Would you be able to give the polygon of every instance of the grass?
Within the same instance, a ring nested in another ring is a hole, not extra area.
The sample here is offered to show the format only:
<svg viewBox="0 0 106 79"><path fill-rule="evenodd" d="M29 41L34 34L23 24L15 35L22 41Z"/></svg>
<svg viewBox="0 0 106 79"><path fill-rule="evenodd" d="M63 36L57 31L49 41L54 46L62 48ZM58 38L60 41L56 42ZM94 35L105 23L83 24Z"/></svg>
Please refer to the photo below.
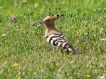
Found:
<svg viewBox="0 0 106 79"><path fill-rule="evenodd" d="M44 0L37 0L33 1L29 0L25 3L24 4L22 0L10 0L8 1L4 0L0 0L0 79L98 79L102 78L100 77L105 77L104 79L106 78L106 54L105 56L106 50L106 41L102 40L101 39L106 37L106 0L91 0L93 1L87 0L50 0L52 1L47 0L43 1ZM75 47L84 51L84 54L80 55L75 55L71 54L69 55L65 54L61 54L58 50L55 54L51 47L45 40L43 37L44 36L45 26L39 27L32 27L31 25L34 23L39 21L43 19L48 15L50 15L51 14L63 14L65 15L61 19L56 22L56 27L64 32L64 33L70 41ZM17 16L16 20L12 20L12 16Z"/></svg>

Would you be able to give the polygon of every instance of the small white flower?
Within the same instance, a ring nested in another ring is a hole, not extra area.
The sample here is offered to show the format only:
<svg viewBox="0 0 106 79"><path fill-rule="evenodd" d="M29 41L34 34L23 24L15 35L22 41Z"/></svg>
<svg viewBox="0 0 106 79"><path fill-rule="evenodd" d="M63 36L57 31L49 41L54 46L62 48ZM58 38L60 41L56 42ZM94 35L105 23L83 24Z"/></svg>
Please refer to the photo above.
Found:
<svg viewBox="0 0 106 79"><path fill-rule="evenodd" d="M4 8L0 6L0 9L2 9Z"/></svg>
<svg viewBox="0 0 106 79"><path fill-rule="evenodd" d="M39 7L38 6L38 3L35 3L35 8Z"/></svg>
<svg viewBox="0 0 106 79"><path fill-rule="evenodd" d="M2 34L1 36L3 37L7 35L8 34Z"/></svg>
<svg viewBox="0 0 106 79"><path fill-rule="evenodd" d="M101 40L106 40L106 38L102 38Z"/></svg>
<svg viewBox="0 0 106 79"><path fill-rule="evenodd" d="M105 79L105 76L100 76L100 78L98 79Z"/></svg>
<svg viewBox="0 0 106 79"><path fill-rule="evenodd" d="M64 2L66 1L62 1L62 4L66 3Z"/></svg>

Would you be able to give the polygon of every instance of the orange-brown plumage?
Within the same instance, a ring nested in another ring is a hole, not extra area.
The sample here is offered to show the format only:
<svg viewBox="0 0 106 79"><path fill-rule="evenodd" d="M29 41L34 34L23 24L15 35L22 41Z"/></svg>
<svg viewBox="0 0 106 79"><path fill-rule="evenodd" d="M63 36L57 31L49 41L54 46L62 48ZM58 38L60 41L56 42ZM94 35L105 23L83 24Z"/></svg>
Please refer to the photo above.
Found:
<svg viewBox="0 0 106 79"><path fill-rule="evenodd" d="M55 28L55 23L53 22L61 17L58 16L57 18L57 15L50 15L52 16L47 16L43 21L46 26L45 37L51 34L60 34L63 33Z"/></svg>

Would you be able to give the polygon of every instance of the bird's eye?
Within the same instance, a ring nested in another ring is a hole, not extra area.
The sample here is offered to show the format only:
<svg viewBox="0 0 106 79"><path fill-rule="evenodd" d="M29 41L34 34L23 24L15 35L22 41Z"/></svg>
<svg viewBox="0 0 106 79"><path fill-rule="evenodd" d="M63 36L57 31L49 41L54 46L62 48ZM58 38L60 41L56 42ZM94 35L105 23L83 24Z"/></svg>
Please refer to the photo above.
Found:
<svg viewBox="0 0 106 79"><path fill-rule="evenodd" d="M51 21L49 19L46 21Z"/></svg>

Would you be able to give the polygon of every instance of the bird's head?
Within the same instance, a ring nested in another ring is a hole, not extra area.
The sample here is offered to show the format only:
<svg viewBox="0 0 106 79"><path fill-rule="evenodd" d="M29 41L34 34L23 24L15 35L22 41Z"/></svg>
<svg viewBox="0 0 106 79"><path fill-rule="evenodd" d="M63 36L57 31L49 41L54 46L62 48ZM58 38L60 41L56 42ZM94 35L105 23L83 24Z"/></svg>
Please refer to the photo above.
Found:
<svg viewBox="0 0 106 79"><path fill-rule="evenodd" d="M54 21L58 19L63 16L63 14L61 15L52 15L46 17L46 19L45 17L43 21L38 22L32 25L35 26L41 26L41 24L50 25L54 24Z"/></svg>

